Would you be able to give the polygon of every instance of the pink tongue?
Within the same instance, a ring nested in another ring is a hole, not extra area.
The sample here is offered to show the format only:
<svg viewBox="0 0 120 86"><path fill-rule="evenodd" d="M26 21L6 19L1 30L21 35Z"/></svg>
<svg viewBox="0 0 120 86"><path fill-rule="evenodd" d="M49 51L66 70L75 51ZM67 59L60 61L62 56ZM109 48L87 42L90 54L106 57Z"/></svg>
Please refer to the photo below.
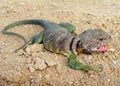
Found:
<svg viewBox="0 0 120 86"><path fill-rule="evenodd" d="M98 49L96 50L101 51L106 51L107 50L107 46L106 45L102 45L96 48Z"/></svg>

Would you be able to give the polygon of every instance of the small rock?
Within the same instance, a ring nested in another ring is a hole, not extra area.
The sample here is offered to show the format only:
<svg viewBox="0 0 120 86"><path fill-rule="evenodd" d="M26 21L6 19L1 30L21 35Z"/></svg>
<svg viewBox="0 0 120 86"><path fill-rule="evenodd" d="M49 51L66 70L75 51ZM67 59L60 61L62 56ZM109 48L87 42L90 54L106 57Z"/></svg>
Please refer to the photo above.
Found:
<svg viewBox="0 0 120 86"><path fill-rule="evenodd" d="M31 81L33 81L34 77L32 76L30 76Z"/></svg>
<svg viewBox="0 0 120 86"><path fill-rule="evenodd" d="M39 81L40 80L42 79L42 74L38 74Z"/></svg>
<svg viewBox="0 0 120 86"><path fill-rule="evenodd" d="M50 75L48 74L46 75L45 76L46 79L50 79Z"/></svg>
<svg viewBox="0 0 120 86"><path fill-rule="evenodd" d="M73 84L73 81L69 81L68 84L71 85Z"/></svg>
<svg viewBox="0 0 120 86"><path fill-rule="evenodd" d="M111 48L106 51L110 52L114 52L116 50L113 48Z"/></svg>
<svg viewBox="0 0 120 86"><path fill-rule="evenodd" d="M36 10L36 7L33 7L33 10Z"/></svg>
<svg viewBox="0 0 120 86"><path fill-rule="evenodd" d="M32 59L31 58L27 58L26 62L27 64L31 64L32 63Z"/></svg>
<svg viewBox="0 0 120 86"><path fill-rule="evenodd" d="M89 59L92 59L92 56L88 56Z"/></svg>
<svg viewBox="0 0 120 86"><path fill-rule="evenodd" d="M115 64L118 62L114 61L112 62Z"/></svg>
<svg viewBox="0 0 120 86"><path fill-rule="evenodd" d="M26 48L26 52L31 55L32 53L32 56L38 56L39 53L37 52L41 52L43 49L43 48L42 44L32 44L34 45L30 45Z"/></svg>
<svg viewBox="0 0 120 86"><path fill-rule="evenodd" d="M107 79L108 82L110 82L110 79Z"/></svg>
<svg viewBox="0 0 120 86"><path fill-rule="evenodd" d="M36 69L42 70L46 68L47 67L45 63L44 59L39 59L41 58L38 57L34 58L34 63L33 67Z"/></svg>
<svg viewBox="0 0 120 86"><path fill-rule="evenodd" d="M29 67L30 72L34 72L35 70L33 67Z"/></svg>
<svg viewBox="0 0 120 86"><path fill-rule="evenodd" d="M55 3L50 3L50 5L56 7L58 5Z"/></svg>
<svg viewBox="0 0 120 86"><path fill-rule="evenodd" d="M48 66L52 66L56 65L56 62L52 60L54 59L47 58L45 58L45 62L46 62Z"/></svg>

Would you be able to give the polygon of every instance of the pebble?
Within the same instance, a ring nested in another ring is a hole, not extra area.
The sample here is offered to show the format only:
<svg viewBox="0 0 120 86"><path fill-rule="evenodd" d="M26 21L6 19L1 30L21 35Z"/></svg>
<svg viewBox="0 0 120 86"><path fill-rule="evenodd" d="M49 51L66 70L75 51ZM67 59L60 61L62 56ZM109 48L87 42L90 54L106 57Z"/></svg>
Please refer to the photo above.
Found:
<svg viewBox="0 0 120 86"><path fill-rule="evenodd" d="M106 51L114 52L116 50L113 48L111 48Z"/></svg>
<svg viewBox="0 0 120 86"><path fill-rule="evenodd" d="M42 79L42 74L38 74L39 81L40 80Z"/></svg>
<svg viewBox="0 0 120 86"><path fill-rule="evenodd" d="M33 67L29 67L30 72L34 72L35 70Z"/></svg>
<svg viewBox="0 0 120 86"><path fill-rule="evenodd" d="M44 76L46 77L44 78L49 79L50 77L50 75L48 74Z"/></svg>
<svg viewBox="0 0 120 86"><path fill-rule="evenodd" d="M53 62L53 59L47 58L45 58L45 62L46 62L48 66L53 66L57 64L54 60Z"/></svg>
<svg viewBox="0 0 120 86"><path fill-rule="evenodd" d="M75 82L72 81L69 81L68 84L71 85Z"/></svg>
<svg viewBox="0 0 120 86"><path fill-rule="evenodd" d="M115 64L118 62L114 61L112 62Z"/></svg>
<svg viewBox="0 0 120 86"><path fill-rule="evenodd" d="M45 63L44 59L39 59L41 58L37 57L33 59L34 61L34 65L32 66L36 69L42 70L46 68L47 67Z"/></svg>
<svg viewBox="0 0 120 86"><path fill-rule="evenodd" d="M43 49L43 48L42 44L32 44L34 45L30 45L26 48L26 52L29 54L32 54L32 56L37 56L37 53L42 51Z"/></svg>
<svg viewBox="0 0 120 86"><path fill-rule="evenodd" d="M56 3L52 3L49 5L56 7L57 7L57 4Z"/></svg>
<svg viewBox="0 0 120 86"><path fill-rule="evenodd" d="M110 82L110 79L107 79L108 82Z"/></svg>
<svg viewBox="0 0 120 86"><path fill-rule="evenodd" d="M30 82L34 82L34 77L32 76L30 76L30 80L31 78Z"/></svg>

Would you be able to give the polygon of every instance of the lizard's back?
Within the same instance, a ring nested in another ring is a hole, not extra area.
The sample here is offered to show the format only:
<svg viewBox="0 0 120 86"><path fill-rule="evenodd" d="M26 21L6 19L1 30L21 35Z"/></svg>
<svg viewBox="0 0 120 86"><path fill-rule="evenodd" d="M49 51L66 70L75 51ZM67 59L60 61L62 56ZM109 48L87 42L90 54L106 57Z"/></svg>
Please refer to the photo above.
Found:
<svg viewBox="0 0 120 86"><path fill-rule="evenodd" d="M63 27L60 26L56 24L52 25L53 27L52 29L50 26L50 29L46 29L44 35L43 43L45 48L48 50L53 51L51 52L62 53L62 55L65 51L66 53L68 49L69 51L69 44L72 42L70 42L73 36L73 34L68 31L68 30Z"/></svg>

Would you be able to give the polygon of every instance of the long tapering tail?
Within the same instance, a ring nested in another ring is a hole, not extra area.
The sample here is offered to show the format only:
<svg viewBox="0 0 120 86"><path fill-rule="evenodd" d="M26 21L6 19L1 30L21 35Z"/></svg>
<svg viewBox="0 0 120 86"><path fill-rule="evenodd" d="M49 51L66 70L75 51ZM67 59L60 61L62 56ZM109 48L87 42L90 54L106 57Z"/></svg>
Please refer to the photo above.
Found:
<svg viewBox="0 0 120 86"><path fill-rule="evenodd" d="M36 19L33 19L29 20L23 20L15 22L12 23L4 27L3 28L1 32L4 34L11 35L15 35L23 39L24 41L24 43L26 43L26 39L21 35L17 33L12 32L8 32L7 30L13 27L21 25L30 24L37 24L43 26L45 25L46 21L47 20L40 20Z"/></svg>

